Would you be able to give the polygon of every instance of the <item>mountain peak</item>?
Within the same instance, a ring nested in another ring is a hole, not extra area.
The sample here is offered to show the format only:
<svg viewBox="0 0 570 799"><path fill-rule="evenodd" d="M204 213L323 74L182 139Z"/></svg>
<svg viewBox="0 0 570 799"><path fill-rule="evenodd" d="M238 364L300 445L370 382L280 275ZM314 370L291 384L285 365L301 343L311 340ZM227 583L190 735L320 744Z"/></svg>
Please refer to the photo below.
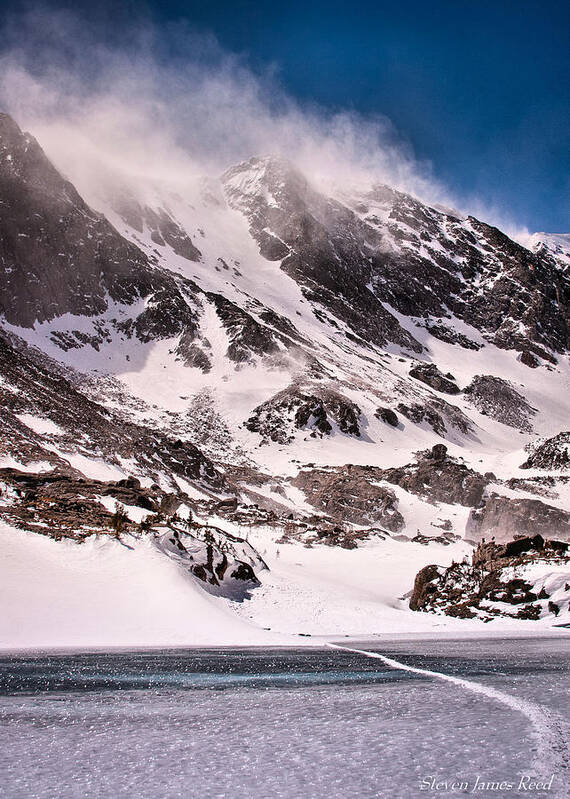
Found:
<svg viewBox="0 0 570 799"><path fill-rule="evenodd" d="M306 193L308 189L308 181L298 169L288 160L277 156L270 155L262 157L253 157L230 168L223 174L221 180L229 194L240 194L244 196L262 196L272 205Z"/></svg>
<svg viewBox="0 0 570 799"><path fill-rule="evenodd" d="M0 141L5 146L13 145L15 143L26 139L26 135L12 117L7 112L0 112Z"/></svg>

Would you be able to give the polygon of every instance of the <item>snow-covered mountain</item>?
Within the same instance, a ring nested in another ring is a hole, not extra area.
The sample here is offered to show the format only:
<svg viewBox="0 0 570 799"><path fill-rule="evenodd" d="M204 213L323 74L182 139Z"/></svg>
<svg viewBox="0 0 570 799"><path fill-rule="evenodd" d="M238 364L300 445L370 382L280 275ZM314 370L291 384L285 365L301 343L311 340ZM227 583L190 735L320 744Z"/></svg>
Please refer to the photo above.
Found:
<svg viewBox="0 0 570 799"><path fill-rule="evenodd" d="M18 528L34 532L20 551L38 551L34 535L84 540L96 533L149 544L183 570L193 594L208 590L218 613L242 612L246 593L254 624L293 634L302 623L311 632L371 632L375 624L410 625L410 614L400 596L411 588L416 570L430 562L464 557L479 534L500 539L528 531L528 518L549 537L570 541L568 450L570 239L564 235L535 234L525 248L485 222L441 209L383 185L317 190L290 162L257 156L216 176L180 178L175 184L110 175L81 194L46 157L39 144L7 115L0 115L0 389L3 431L0 511L11 548ZM192 643L193 627L181 625L169 640ZM243 556L245 531L259 553ZM300 597L289 616L280 605ZM149 631L139 641L165 640ZM245 594L231 587L243 578ZM27 590L15 581L13 597Z"/></svg>

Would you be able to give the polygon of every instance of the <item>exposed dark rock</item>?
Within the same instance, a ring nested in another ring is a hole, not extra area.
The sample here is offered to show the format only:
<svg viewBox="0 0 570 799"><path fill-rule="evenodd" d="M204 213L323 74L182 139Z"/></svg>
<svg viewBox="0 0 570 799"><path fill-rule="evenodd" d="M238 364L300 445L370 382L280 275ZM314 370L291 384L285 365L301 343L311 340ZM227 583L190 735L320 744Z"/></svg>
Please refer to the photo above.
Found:
<svg viewBox="0 0 570 799"><path fill-rule="evenodd" d="M558 494L556 488L558 483L570 482L570 477L562 476L539 476L524 478L511 478L505 482L508 488L520 491L525 491L546 498L557 498Z"/></svg>
<svg viewBox="0 0 570 799"><path fill-rule="evenodd" d="M560 612L560 605L551 601L543 585L539 590L524 577L526 565L543 564L552 564L552 569L556 570L570 562L567 545L554 541L546 541L539 535L533 537L510 541L503 545L492 543L480 543L473 554L471 563L453 563L448 569L432 565L425 567L417 574L409 605L415 611L434 612L461 618L479 618L487 622L497 616L525 619L537 619L549 613L555 616Z"/></svg>
<svg viewBox="0 0 570 799"><path fill-rule="evenodd" d="M136 457L141 469L151 473L177 474L188 479L203 479L214 485L223 486L224 480L211 461L189 441L176 441L161 431L131 422L117 412L112 412L85 396L72 381L72 374L66 376L50 361L16 339L12 340L0 332L0 371L10 391L0 383L0 417L3 429L0 450L27 461L40 460L65 468L63 460L44 447L45 437L36 433L20 421L16 414L27 413L47 418L62 429L57 441L59 449L96 458L106 457L110 462L117 462L117 455L128 460ZM67 464L67 471L72 474L72 470Z"/></svg>
<svg viewBox="0 0 570 799"><path fill-rule="evenodd" d="M368 287L372 271L370 260L370 244L378 242L378 237L347 207L316 192L302 175L288 162L274 158L254 159L229 169L222 177L228 203L245 214L249 222L251 235L255 238L265 258L281 261L281 268L297 282L308 299L326 311L328 319L336 317L346 322L358 339L377 345L391 341L417 352L422 350L421 346L398 322ZM256 176L250 181L243 182L243 175Z"/></svg>
<svg viewBox="0 0 570 799"><path fill-rule="evenodd" d="M259 585L259 582L256 577L255 573L250 565L242 562L232 571L231 576L233 579L238 580L245 582L257 582Z"/></svg>
<svg viewBox="0 0 570 799"><path fill-rule="evenodd" d="M111 535L132 531L136 526L124 517L118 530L113 513L102 506L98 500L100 496L112 498L122 505L133 506L157 513L166 495L162 492L143 489L137 481L104 482L75 477L57 471L37 473L25 472L11 468L0 469L0 481L12 489L16 498L12 501L3 503L0 507L0 516L16 526L56 538L68 537L80 540L96 532Z"/></svg>
<svg viewBox="0 0 570 799"><path fill-rule="evenodd" d="M289 443L294 440L295 429L305 429L311 431L312 435L326 435L331 434L334 422L343 433L360 437L359 419L361 412L357 405L336 391L319 386L312 387L308 390L295 386L285 389L255 409L252 415L245 423L246 428L261 435L265 441L270 440L280 443Z"/></svg>
<svg viewBox="0 0 570 799"><path fill-rule="evenodd" d="M397 414L392 410L388 408L380 407L375 411L375 416L387 424L393 427L397 427L399 422Z"/></svg>
<svg viewBox="0 0 570 799"><path fill-rule="evenodd" d="M530 419L536 412L525 399L508 381L501 378L489 375L476 375L464 392L465 397L481 412L507 425L526 431L532 430Z"/></svg>
<svg viewBox="0 0 570 799"><path fill-rule="evenodd" d="M409 601L409 606L411 610L422 610L428 603L436 589L436 587L433 581L439 576L439 568L434 564L423 567L417 574L415 580L412 595Z"/></svg>
<svg viewBox="0 0 570 799"><path fill-rule="evenodd" d="M177 356L184 362L186 366L191 367L199 368L203 373L207 373L211 370L212 364L211 360L204 348L204 342L202 342L202 346L194 340L194 336L185 332L180 339L176 351Z"/></svg>
<svg viewBox="0 0 570 799"><path fill-rule="evenodd" d="M516 536L532 537L538 534L546 538L554 538L570 542L570 514L558 508L534 499L513 499L493 494L486 501L482 508L472 510L466 526L465 537L473 541L480 541L485 538L493 538L498 542L508 541Z"/></svg>
<svg viewBox="0 0 570 799"><path fill-rule="evenodd" d="M259 317L264 323L278 331L288 338L300 342L305 341L299 332L290 320L271 309L265 308L259 315Z"/></svg>
<svg viewBox="0 0 570 799"><path fill-rule="evenodd" d="M570 466L570 431L564 431L540 444L521 466L520 468L525 469L535 468L553 470L567 470Z"/></svg>
<svg viewBox="0 0 570 799"><path fill-rule="evenodd" d="M443 535L434 536L432 535L425 535L421 533L418 533L410 539L414 543L418 543L427 546L436 543L441 544L445 546L449 545L459 538L452 533L447 533Z"/></svg>
<svg viewBox="0 0 570 799"><path fill-rule="evenodd" d="M227 498L220 501L216 506L218 510L228 510L233 511L237 510L238 504L237 497L233 497Z"/></svg>
<svg viewBox="0 0 570 799"><path fill-rule="evenodd" d="M384 480L398 485L411 493L424 497L433 502L457 503L469 507L477 506L481 501L488 482L484 476L446 456L445 449L438 449L443 445L437 445L430 452L420 457L417 463L395 468L382 470L382 476Z"/></svg>
<svg viewBox="0 0 570 799"><path fill-rule="evenodd" d="M161 550L203 583L203 587L211 593L240 601L249 597L249 591L259 585L255 570L260 571L267 569L265 562L252 546L244 539L230 534L216 527L191 523L188 530L173 523L167 532L158 539L157 544Z"/></svg>
<svg viewBox="0 0 570 799"><path fill-rule="evenodd" d="M145 312L135 323L137 334L150 336L157 325L157 313L179 332L194 321L192 313L182 298L174 277L152 267L147 258L136 246L126 241L107 220L87 206L71 184L60 175L31 136L24 134L6 114L0 114L0 292L0 312L13 324L26 327L68 313L91 316L104 313L108 308L108 299L129 306L141 298L153 297L154 310ZM187 319L172 318L173 302L184 309ZM169 307L161 309L166 301Z"/></svg>
<svg viewBox="0 0 570 799"><path fill-rule="evenodd" d="M520 356L520 362L531 368L536 368L540 366L540 362L536 356L528 350L523 350Z"/></svg>
<svg viewBox="0 0 570 799"><path fill-rule="evenodd" d="M477 351L481 349L483 345L470 339L456 330L441 323L435 324L426 324L427 331L433 336L438 339L451 344L458 345L463 348Z"/></svg>
<svg viewBox="0 0 570 799"><path fill-rule="evenodd" d="M145 226L150 232L152 241L162 247L169 245L175 253L191 261L200 261L201 254L188 235L165 208L152 208L148 206L142 206L133 195L125 190L112 193L110 200L115 210L127 224L138 232L143 233Z"/></svg>
<svg viewBox="0 0 570 799"><path fill-rule="evenodd" d="M472 562L473 566L483 566L488 568L492 568L494 563L503 559L509 559L531 551L539 552L545 549L545 540L539 534L534 536L515 539L509 541L505 544L497 544L492 541L486 543L483 541L479 543L472 557ZM561 542L555 542L547 541L547 548L556 549Z"/></svg>
<svg viewBox="0 0 570 799"><path fill-rule="evenodd" d="M430 452L425 456L426 458L434 461L441 462L445 460L447 456L447 447L442 444L437 444L432 447Z"/></svg>
<svg viewBox="0 0 570 799"><path fill-rule="evenodd" d="M252 356L261 356L274 353L279 350L279 345L275 334L267 327L256 321L252 316L224 297L217 294L209 294L208 297L214 302L217 312L228 335L230 342L227 352L227 357L238 364L251 360Z"/></svg>
<svg viewBox="0 0 570 799"><path fill-rule="evenodd" d="M173 494L164 494L161 500L159 509L162 514L167 517L174 515L181 505L183 500L180 496Z"/></svg>
<svg viewBox="0 0 570 799"><path fill-rule="evenodd" d="M399 252L376 254L372 261L372 285L377 296L407 316L442 318L451 315L464 320L500 347L522 351L529 350L548 360L553 360L550 350L563 353L569 347L568 302L570 283L568 273L547 250L534 253L518 244L496 229L472 217L465 220L426 206L414 198L385 186L378 186L361 198L359 214L368 202L383 207L383 219L389 213L388 223L369 215L362 220L379 236L388 235L397 241ZM431 241L437 242L437 249L430 246Z"/></svg>
<svg viewBox="0 0 570 799"><path fill-rule="evenodd" d="M560 352L568 349L569 335L567 315L569 283L568 276L563 274L552 258L533 253L510 239L499 230L469 217L472 228L488 245L498 268L486 268L490 281L488 290L483 289L471 305L470 323L477 327L496 332L493 338L496 345L521 351L530 350L543 357L552 358L545 348Z"/></svg>
<svg viewBox="0 0 570 799"><path fill-rule="evenodd" d="M397 500L392 490L374 484L380 470L350 465L336 469L304 469L291 481L293 485L304 491L309 502L316 508L324 512L329 516L357 524L377 524L392 532L398 532L404 527L404 519L397 509Z"/></svg>
<svg viewBox="0 0 570 799"><path fill-rule="evenodd" d="M459 394L460 390L455 381L455 379L452 374L443 375L439 370L435 364L420 364L410 369L410 376L420 381L442 393L451 394Z"/></svg>
<svg viewBox="0 0 570 799"><path fill-rule="evenodd" d="M70 313L91 318L92 333L81 330L53 331L51 338L63 351L88 345L98 350L102 344L111 342L117 333L127 337L137 336L142 342L184 334L191 340L197 336L200 305L198 287L190 281L154 266L138 247L124 239L106 219L87 206L72 185L60 175L31 136L22 133L8 116L0 115L0 299L0 314L13 324L25 327ZM122 312L116 317L110 313L110 301L123 306ZM145 309L140 313L140 299L145 299Z"/></svg>
<svg viewBox="0 0 570 799"><path fill-rule="evenodd" d="M465 435L473 434L474 428L472 422L460 409L439 398L434 398L421 403L417 402L409 404L399 403L395 409L415 424L428 424L439 436L449 439L455 429Z"/></svg>

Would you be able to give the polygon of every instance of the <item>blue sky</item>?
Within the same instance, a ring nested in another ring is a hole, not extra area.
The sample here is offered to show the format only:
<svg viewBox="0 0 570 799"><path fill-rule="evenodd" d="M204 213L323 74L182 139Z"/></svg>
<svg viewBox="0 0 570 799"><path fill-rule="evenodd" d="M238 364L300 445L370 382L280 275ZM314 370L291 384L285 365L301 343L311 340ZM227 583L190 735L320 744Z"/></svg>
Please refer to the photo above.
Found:
<svg viewBox="0 0 570 799"><path fill-rule="evenodd" d="M330 110L352 109L365 114L383 114L390 118L402 139L410 144L419 160L430 160L434 175L459 199L475 197L532 230L570 231L570 59L568 55L570 5L562 0L537 2L530 0L448 0L384 2L277 2L243 0L199 2L191 0L159 0L145 4L124 2L98 5L97 20L116 38L141 14L161 26L184 20L197 30L214 35L225 50L240 54L255 72L263 73L271 66L284 89L302 104L318 104ZM0 7L4 12L17 4L5 1ZM87 25L94 11L84 10Z"/></svg>

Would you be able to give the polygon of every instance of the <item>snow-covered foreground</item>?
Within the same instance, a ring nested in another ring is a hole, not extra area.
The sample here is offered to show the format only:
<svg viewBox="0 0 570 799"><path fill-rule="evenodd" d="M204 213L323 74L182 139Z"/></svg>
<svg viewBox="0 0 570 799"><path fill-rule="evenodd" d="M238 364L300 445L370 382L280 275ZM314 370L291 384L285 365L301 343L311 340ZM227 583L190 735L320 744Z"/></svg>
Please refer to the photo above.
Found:
<svg viewBox="0 0 570 799"><path fill-rule="evenodd" d="M0 645L4 648L38 648L56 646L118 646L242 644L260 644L266 641L266 634L236 617L222 599L211 596L147 540L130 541L125 546L113 540L91 539L84 544L61 542L1 525L0 530L3 557L0 569L0 604L3 610L0 625Z"/></svg>
<svg viewBox="0 0 570 799"><path fill-rule="evenodd" d="M113 539L93 537L83 544L61 542L1 525L0 544L3 554L0 569L0 646L4 649L75 647L301 645L345 636L364 637L430 633L495 635L510 632L524 634L552 629L552 618L535 622L500 619L489 624L410 611L402 597L413 585L414 576L421 567L432 562L447 565L471 551L466 543L428 546L392 540L370 542L352 551L322 546L307 548L299 544L275 544L268 531L254 531L249 537L270 567L258 575L262 584L251 592L251 598L239 603L206 593L201 582L157 549L150 539L125 538L124 544Z"/></svg>

